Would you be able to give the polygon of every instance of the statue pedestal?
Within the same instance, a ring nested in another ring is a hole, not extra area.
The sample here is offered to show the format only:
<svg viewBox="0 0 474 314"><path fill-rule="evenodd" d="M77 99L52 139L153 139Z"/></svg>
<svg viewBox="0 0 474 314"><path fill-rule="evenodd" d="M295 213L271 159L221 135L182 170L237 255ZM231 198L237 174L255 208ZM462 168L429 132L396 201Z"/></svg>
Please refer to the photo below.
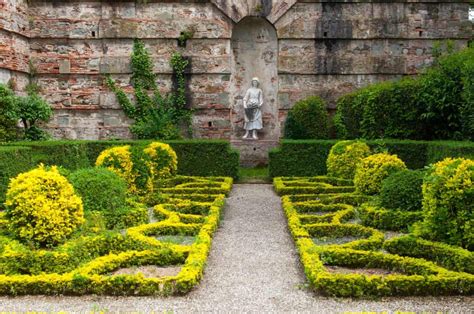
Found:
<svg viewBox="0 0 474 314"><path fill-rule="evenodd" d="M231 146L239 151L240 151L240 162L241 166L246 167L267 166L269 158L268 153L271 149L278 146L279 142L276 140L269 140L239 139L231 140Z"/></svg>

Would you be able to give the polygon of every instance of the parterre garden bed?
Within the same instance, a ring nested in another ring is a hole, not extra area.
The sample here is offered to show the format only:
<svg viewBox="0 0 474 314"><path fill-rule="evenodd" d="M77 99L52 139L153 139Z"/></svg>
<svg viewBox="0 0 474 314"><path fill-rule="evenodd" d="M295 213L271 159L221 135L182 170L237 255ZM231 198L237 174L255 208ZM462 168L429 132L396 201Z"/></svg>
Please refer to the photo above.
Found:
<svg viewBox="0 0 474 314"><path fill-rule="evenodd" d="M198 177L173 175L159 164L164 150L151 145L144 150L150 155L141 166L150 168L146 182L139 186L139 173L133 173L134 183L130 185L126 202L130 209L122 214L111 215L107 211L86 211L87 197L83 197L84 207L84 221L76 230L56 243L33 241L38 239L41 221L31 216L27 217L38 224L27 227L36 231L28 238L22 233L15 234L12 213L21 206L7 205L7 210L0 212L0 295L53 294L81 295L86 294L115 295L169 295L186 293L200 282L211 245L213 235L218 226L226 196L231 190L233 179L229 177ZM17 196L32 186L12 181L6 199L22 202ZM119 155L110 156L114 158L107 168L122 175L121 171L130 170ZM23 175L41 172L59 177L59 172L73 182L67 170L41 167ZM41 178L44 184L34 188L40 194L47 190L44 198L37 197L36 202L55 197L58 191L48 191L47 179ZM37 208L37 212L50 210L49 205ZM57 211L50 218L54 220L62 214ZM114 227L107 227L106 220L110 223L115 223ZM12 194L16 187L15 183L19 186L17 194ZM176 172L175 159L171 172ZM141 161L133 160L133 165L139 165ZM133 151L130 147L124 147L126 152ZM104 193L109 188L104 185ZM76 194L80 191L74 186ZM65 203L71 208L69 200ZM129 192L132 186L134 193ZM105 198L115 196L111 194ZM8 212L9 206L13 208Z"/></svg>
<svg viewBox="0 0 474 314"><path fill-rule="evenodd" d="M290 231L295 241L308 281L313 288L325 294L343 297L361 297L411 295L443 295L452 294L469 295L474 293L474 215L472 211L474 204L474 162L470 159L448 157L421 170L409 170L402 159L383 150L373 150L364 141L342 141L333 145L328 153L326 163L327 175L311 177L274 177L274 188L282 198L283 208L286 214Z"/></svg>
<svg viewBox="0 0 474 314"><path fill-rule="evenodd" d="M468 295L474 293L474 256L472 252L457 247L416 238L409 235L386 240L381 230L354 223L347 223L350 219L359 214L358 209L360 205L369 200L367 196L353 192L354 188L350 180L345 180L324 176L317 177L278 177L274 179L274 188L282 198L283 208L286 214L290 231L297 246L307 279L313 288L325 294L342 297L411 295L436 295L457 294Z"/></svg>

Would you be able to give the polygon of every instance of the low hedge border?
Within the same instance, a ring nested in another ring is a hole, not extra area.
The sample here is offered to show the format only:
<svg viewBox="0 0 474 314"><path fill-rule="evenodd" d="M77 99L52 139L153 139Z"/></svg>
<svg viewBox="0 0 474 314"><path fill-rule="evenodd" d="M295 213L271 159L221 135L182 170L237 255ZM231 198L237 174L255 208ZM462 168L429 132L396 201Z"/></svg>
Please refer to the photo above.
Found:
<svg viewBox="0 0 474 314"><path fill-rule="evenodd" d="M432 261L441 266L454 271L466 272L474 275L474 253L458 247L439 242L434 242L408 235L389 240L384 243L384 249L391 253L407 256L422 258Z"/></svg>
<svg viewBox="0 0 474 314"><path fill-rule="evenodd" d="M449 271L425 260L378 252L336 248L325 248L317 250L322 264L353 267L377 267L402 272L407 274L395 274L384 276L378 275L346 274L333 274L323 270L317 273L313 282L315 288L331 296L348 297L398 296L429 295L448 295L452 294L469 295L474 294L474 275Z"/></svg>
<svg viewBox="0 0 474 314"><path fill-rule="evenodd" d="M35 167L40 163L60 166L72 171L82 168L93 166L100 152L113 146L130 145L145 145L151 142L142 140L130 141L55 141L33 142L16 142L0 145L0 204L4 203L4 198L10 177L14 177L20 173L25 172ZM223 176L238 179L239 171L239 152L231 148L228 141L218 140L176 140L174 141L166 141L176 152L178 159L178 174L189 176Z"/></svg>
<svg viewBox="0 0 474 314"><path fill-rule="evenodd" d="M332 193L350 193L356 191L351 181L337 178L326 177L304 178L280 178L278 177L274 179L274 188L278 195L305 194Z"/></svg>
<svg viewBox="0 0 474 314"><path fill-rule="evenodd" d="M290 230L295 238L300 238L305 237L311 239L315 237L340 237L349 235L365 237L348 243L327 245L327 247L334 247L355 248L365 250L377 249L381 247L384 240L384 235L380 232L374 229L354 224L341 224L341 216L348 215L348 210L339 211L333 216L331 221L326 223L316 223L304 224L301 220L302 217L306 219L308 215L300 215L293 205L288 196L283 196L282 200L283 208L290 224L291 222Z"/></svg>
<svg viewBox="0 0 474 314"><path fill-rule="evenodd" d="M225 200L225 195L193 194L178 194L179 190L173 191L169 188L171 193L166 196L165 202L154 206L155 217L160 221L129 228L125 231L125 235L118 233L110 233L108 242L105 235L83 237L66 243L54 251L36 250L25 258L19 248L23 247L20 243L15 247L16 242L4 236L0 238L0 295L48 294L69 294L76 295L89 294L112 295L161 295L182 294L191 290L201 279L211 244L213 233L217 228ZM128 275L108 275L112 270L135 265L182 265L181 271L175 276L159 278L145 278L142 274ZM160 241L153 237L158 234L179 235L192 235L197 237L193 245L181 245ZM36 255L42 263L27 274L17 274L25 271L22 267L12 267L20 257L30 268L35 267L29 258ZM195 178L195 182L207 182L211 185L225 183L230 191L232 178ZM64 263L68 266L55 273L45 273L56 269ZM74 254L76 252L85 256L92 255L88 260ZM174 198L170 195L183 196L183 198ZM51 258L44 259L45 254L49 254ZM47 261L54 261L53 265L48 265ZM17 258L13 256L17 249Z"/></svg>
<svg viewBox="0 0 474 314"><path fill-rule="evenodd" d="M423 219L423 215L422 211L416 211L394 210L381 208L367 204L364 204L358 208L358 213L363 225L383 230L404 231L404 232L409 231L409 227L415 223Z"/></svg>
<svg viewBox="0 0 474 314"><path fill-rule="evenodd" d="M424 259L397 255L376 251L372 251L380 248L384 240L383 234L375 229L347 223L343 224L334 217L328 223L306 224L300 218L308 219L312 209L325 209L329 212L336 213L345 213L349 211L349 207L360 205L364 200L358 199L356 195L349 196L345 194L332 194L297 195L286 195L282 197L283 208L288 220L289 229L295 241L305 273L312 287L326 295L341 297L407 296L412 295L448 295L453 294L470 295L474 293L474 276L471 274L449 270ZM324 265L342 266L364 268L377 267L404 273L402 274L379 275L347 274L331 273ZM339 235L349 234L363 235L368 238L358 240L343 244L318 245L312 240L312 236ZM385 243L392 243L393 253L397 250L397 238ZM284 179L275 177L274 181L280 184ZM425 252L419 256L423 257L430 254ZM346 204L344 200L349 200L351 204ZM409 251L409 244L405 247Z"/></svg>
<svg viewBox="0 0 474 314"><path fill-rule="evenodd" d="M165 187L157 187L158 193L167 194L221 194L228 195L230 192L233 183L233 179L228 177L213 177L212 181L208 180L198 180L190 181L187 179L192 179L193 177L182 176L178 176L175 180L182 183L177 184L171 188ZM168 185L165 181L164 183L159 183L161 184Z"/></svg>
<svg viewBox="0 0 474 314"><path fill-rule="evenodd" d="M324 175L327 173L326 162L330 149L339 140L281 140L280 146L269 152L269 173L271 177L292 176L308 177ZM448 157L462 157L474 159L474 143L469 141L458 142L454 141L424 141L402 140L388 140L371 140L365 142L373 149L386 150L391 154L395 154L404 161L408 168L413 169L418 169Z"/></svg>
<svg viewBox="0 0 474 314"><path fill-rule="evenodd" d="M310 205L314 203L318 204L322 202L325 204L344 204L357 206L369 200L369 196L359 194L351 193L339 193L335 194L327 193L323 193L321 194L300 194L288 195L290 200L293 202L307 202L306 205Z"/></svg>

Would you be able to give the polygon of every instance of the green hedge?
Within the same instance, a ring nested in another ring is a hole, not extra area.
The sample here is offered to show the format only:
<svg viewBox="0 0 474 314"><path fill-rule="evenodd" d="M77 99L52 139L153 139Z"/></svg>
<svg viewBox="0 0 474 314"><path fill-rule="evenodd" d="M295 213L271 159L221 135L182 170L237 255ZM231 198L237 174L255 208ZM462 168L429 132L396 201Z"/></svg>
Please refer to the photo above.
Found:
<svg viewBox="0 0 474 314"><path fill-rule="evenodd" d="M112 146L125 145L136 145L145 144L152 141L55 141L33 142L18 142L10 143L0 146L0 205L3 202L9 179L22 172L29 170L39 163L62 166L70 170L76 170L94 165L97 157L101 151ZM193 176L228 176L237 179L239 171L239 153L230 148L229 142L220 140L174 140L176 141L165 141L172 146L178 157L178 174Z"/></svg>
<svg viewBox="0 0 474 314"><path fill-rule="evenodd" d="M34 164L31 159L31 149L27 147L0 147L0 209L2 209L3 203L5 200L5 195L10 178L15 176L20 173L28 170L34 166Z"/></svg>
<svg viewBox="0 0 474 314"><path fill-rule="evenodd" d="M423 219L423 215L421 211L388 210L384 208L380 208L367 204L363 204L359 209L359 217L363 225L374 228L385 230L403 231L405 232L409 231L409 227L415 223Z"/></svg>
<svg viewBox="0 0 474 314"><path fill-rule="evenodd" d="M282 140L280 146L269 153L269 172L271 177L282 176L314 176L326 174L326 162L330 149L338 140ZM458 142L452 141L425 141L403 140L374 140L366 142L374 150L387 150L389 153L398 155L410 169L417 169L422 168L426 165L443 159L447 157L462 157L474 159L474 143L467 141Z"/></svg>
<svg viewBox="0 0 474 314"><path fill-rule="evenodd" d="M474 45L452 54L449 49L445 49L451 53L440 56L433 49L434 63L415 77L405 77L401 80L380 82L361 88L339 98L337 102L337 110L334 120L334 124L338 137L349 139L360 137L367 139L388 138L423 140L474 140L474 106L472 105L474 80L474 62L469 61L474 59Z"/></svg>
<svg viewBox="0 0 474 314"><path fill-rule="evenodd" d="M329 154L330 148L338 141L334 140L282 140L279 148L274 149L269 152L269 173L271 177L284 176L312 176L323 175L327 173L326 160Z"/></svg>
<svg viewBox="0 0 474 314"><path fill-rule="evenodd" d="M389 253L419 258L423 258L434 262L439 265L451 270L465 272L474 274L474 253L459 247L453 246L443 243L437 242L433 242L408 235L389 240L384 243L384 247Z"/></svg>

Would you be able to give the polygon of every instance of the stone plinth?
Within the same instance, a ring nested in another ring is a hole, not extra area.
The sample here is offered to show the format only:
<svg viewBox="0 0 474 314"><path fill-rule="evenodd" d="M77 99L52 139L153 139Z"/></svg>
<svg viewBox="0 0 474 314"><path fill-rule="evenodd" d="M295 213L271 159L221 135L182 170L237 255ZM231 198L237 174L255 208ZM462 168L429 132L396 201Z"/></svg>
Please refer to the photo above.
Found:
<svg viewBox="0 0 474 314"><path fill-rule="evenodd" d="M240 162L241 166L246 167L250 167L263 166L268 164L268 152L273 148L278 147L278 141L272 140L262 140L244 139L239 140L231 140L231 146L239 150L240 152Z"/></svg>

